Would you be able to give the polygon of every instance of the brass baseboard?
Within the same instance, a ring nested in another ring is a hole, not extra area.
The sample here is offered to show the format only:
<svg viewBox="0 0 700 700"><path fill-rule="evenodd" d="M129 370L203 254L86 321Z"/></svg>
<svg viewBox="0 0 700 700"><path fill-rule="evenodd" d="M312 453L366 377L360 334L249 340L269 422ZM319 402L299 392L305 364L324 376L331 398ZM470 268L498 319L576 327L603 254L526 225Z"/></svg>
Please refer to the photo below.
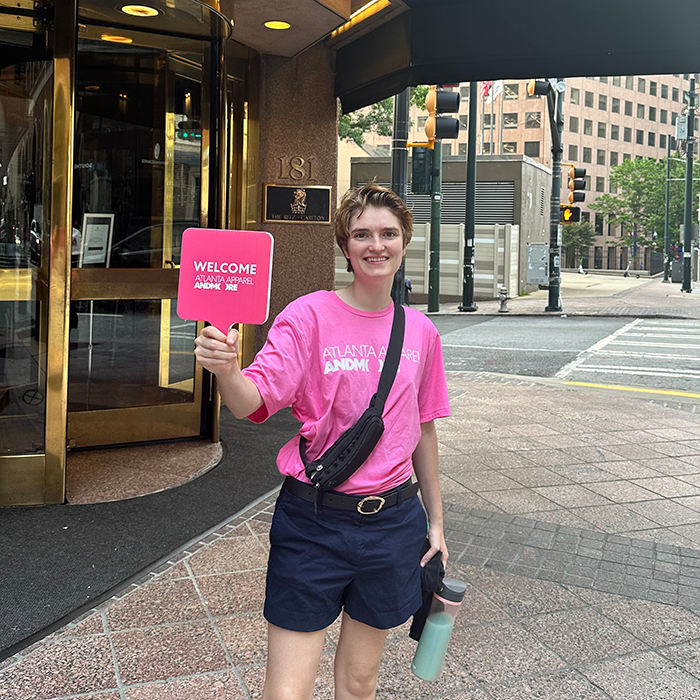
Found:
<svg viewBox="0 0 700 700"><path fill-rule="evenodd" d="M45 490L44 486L45 472L45 455L0 456L0 506L15 506L40 505L45 503Z"/></svg>

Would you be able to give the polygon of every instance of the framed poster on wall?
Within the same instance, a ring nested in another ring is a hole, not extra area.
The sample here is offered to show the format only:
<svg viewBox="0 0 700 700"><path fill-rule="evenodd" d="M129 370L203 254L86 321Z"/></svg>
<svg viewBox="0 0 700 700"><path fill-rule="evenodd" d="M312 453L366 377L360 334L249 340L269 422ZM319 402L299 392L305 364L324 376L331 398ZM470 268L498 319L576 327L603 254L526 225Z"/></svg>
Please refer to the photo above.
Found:
<svg viewBox="0 0 700 700"><path fill-rule="evenodd" d="M80 246L80 255L78 267L92 266L103 267L109 267L114 220L114 214L106 213L86 213L83 217Z"/></svg>

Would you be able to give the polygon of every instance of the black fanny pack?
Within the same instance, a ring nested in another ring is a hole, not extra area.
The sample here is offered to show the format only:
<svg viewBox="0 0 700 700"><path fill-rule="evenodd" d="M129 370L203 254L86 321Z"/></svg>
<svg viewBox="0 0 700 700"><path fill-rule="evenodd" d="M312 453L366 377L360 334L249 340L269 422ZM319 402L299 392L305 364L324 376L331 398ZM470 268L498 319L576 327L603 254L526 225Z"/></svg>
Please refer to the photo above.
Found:
<svg viewBox="0 0 700 700"><path fill-rule="evenodd" d="M299 444L300 454L307 478L321 491L332 489L346 480L365 462L384 432L384 424L382 415L386 399L393 384L399 365L405 330L405 315L403 307L395 302L390 340L381 374L377 391L373 396L368 407L354 425L348 429L320 456L311 462L307 462L305 437L301 436Z"/></svg>

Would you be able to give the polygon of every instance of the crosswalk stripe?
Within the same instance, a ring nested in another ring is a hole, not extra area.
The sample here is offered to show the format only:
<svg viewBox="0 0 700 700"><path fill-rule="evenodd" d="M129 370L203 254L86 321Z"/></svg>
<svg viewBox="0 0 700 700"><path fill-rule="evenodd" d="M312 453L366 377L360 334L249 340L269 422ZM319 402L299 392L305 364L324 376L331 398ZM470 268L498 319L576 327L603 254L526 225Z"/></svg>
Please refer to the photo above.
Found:
<svg viewBox="0 0 700 700"><path fill-rule="evenodd" d="M616 339L609 343L613 345L629 345L634 346L657 347L673 348L696 349L700 349L700 344L656 343L634 341L628 341Z"/></svg>
<svg viewBox="0 0 700 700"><path fill-rule="evenodd" d="M700 362L700 355L697 356L687 355L656 353L647 353L645 352L606 350L605 349L598 352L599 355L606 355L633 358L653 358L673 360L679 360L693 362Z"/></svg>
<svg viewBox="0 0 700 700"><path fill-rule="evenodd" d="M580 371L611 374L623 374L653 376L666 377L691 378L700 378L700 371L692 370L668 370L664 368L630 368L621 366L585 365L581 365L576 369Z"/></svg>

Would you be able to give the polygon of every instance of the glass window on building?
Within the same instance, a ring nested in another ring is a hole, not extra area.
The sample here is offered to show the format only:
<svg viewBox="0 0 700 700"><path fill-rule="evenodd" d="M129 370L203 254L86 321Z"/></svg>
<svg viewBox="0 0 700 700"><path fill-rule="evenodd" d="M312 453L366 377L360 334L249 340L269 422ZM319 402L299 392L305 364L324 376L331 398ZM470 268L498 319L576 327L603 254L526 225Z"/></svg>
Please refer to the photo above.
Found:
<svg viewBox="0 0 700 700"><path fill-rule="evenodd" d="M607 111L607 96L605 95L599 95L598 104L599 111L600 110Z"/></svg>
<svg viewBox="0 0 700 700"><path fill-rule="evenodd" d="M636 142L639 146L644 144L644 131L642 130L636 130Z"/></svg>
<svg viewBox="0 0 700 700"><path fill-rule="evenodd" d="M620 99L618 98L613 97L611 103L611 112L619 114L620 112Z"/></svg>
<svg viewBox="0 0 700 700"><path fill-rule="evenodd" d="M585 179L585 191L591 191L591 177L590 175L586 175L584 179Z"/></svg>
<svg viewBox="0 0 700 700"><path fill-rule="evenodd" d="M460 114L459 116L460 124L460 128L466 130L468 129L468 115L466 114Z"/></svg>
<svg viewBox="0 0 700 700"><path fill-rule="evenodd" d="M624 127L623 138L625 142L631 143L632 139L632 129L629 127Z"/></svg>
<svg viewBox="0 0 700 700"><path fill-rule="evenodd" d="M655 147L656 145L656 134L653 132L648 132L648 138L647 145L651 147Z"/></svg>
<svg viewBox="0 0 700 700"><path fill-rule="evenodd" d="M601 83L603 83L607 84L608 82L608 77L606 76L600 76L599 80L600 80Z"/></svg>
<svg viewBox="0 0 700 700"><path fill-rule="evenodd" d="M649 86L649 94L652 96L657 96L657 82L655 81L650 81Z"/></svg>
<svg viewBox="0 0 700 700"><path fill-rule="evenodd" d="M604 218L602 214L596 212L594 222L595 220L595 231L597 235L603 235L604 225Z"/></svg>
<svg viewBox="0 0 700 700"><path fill-rule="evenodd" d="M540 156L540 141L526 141L524 144L524 154L529 157L536 158Z"/></svg>
<svg viewBox="0 0 700 700"><path fill-rule="evenodd" d="M590 212L588 211L582 211L581 213L581 217L582 221L590 222Z"/></svg>
<svg viewBox="0 0 700 700"><path fill-rule="evenodd" d="M605 178L603 177L597 176L596 179L596 192L604 192L605 190Z"/></svg>
<svg viewBox="0 0 700 700"><path fill-rule="evenodd" d="M668 99L668 85L664 84L661 84L661 98L664 99Z"/></svg>
<svg viewBox="0 0 700 700"><path fill-rule="evenodd" d="M570 103L575 105L579 105L580 103L580 90L577 88L571 88L570 93Z"/></svg>
<svg viewBox="0 0 700 700"><path fill-rule="evenodd" d="M485 113L482 116L482 124L484 128L489 129L491 128L491 114Z"/></svg>
<svg viewBox="0 0 700 700"><path fill-rule="evenodd" d="M633 116L633 103L630 101L625 101L625 105L624 114L627 116Z"/></svg>
<svg viewBox="0 0 700 700"><path fill-rule="evenodd" d="M660 134L659 137L659 147L662 149L666 149L667 145L667 136L664 134Z"/></svg>
<svg viewBox="0 0 700 700"><path fill-rule="evenodd" d="M637 104L637 106L636 115L637 119L644 119L645 117L645 106L642 104Z"/></svg>
<svg viewBox="0 0 700 700"><path fill-rule="evenodd" d="M611 151L610 154L610 166L613 167L618 165L619 159L619 153L615 151Z"/></svg>
<svg viewBox="0 0 700 700"><path fill-rule="evenodd" d="M672 101L677 102L679 101L679 90L677 87L673 87L672 90Z"/></svg>
<svg viewBox="0 0 700 700"><path fill-rule="evenodd" d="M466 143L459 143L458 146L458 154L461 156L466 156L467 154L467 150L468 144Z"/></svg>
<svg viewBox="0 0 700 700"><path fill-rule="evenodd" d="M671 135L669 135L670 145L671 150L674 151L677 149L677 145L675 137Z"/></svg>
<svg viewBox="0 0 700 700"><path fill-rule="evenodd" d="M613 86L621 87L621 76L615 76L613 77L612 78L612 82Z"/></svg>
<svg viewBox="0 0 700 700"><path fill-rule="evenodd" d="M656 121L657 113L657 111L655 107L649 107L648 115L648 119L651 121Z"/></svg>
<svg viewBox="0 0 700 700"><path fill-rule="evenodd" d="M631 154L628 153L624 153L623 156L623 162L626 161L631 160Z"/></svg>
<svg viewBox="0 0 700 700"><path fill-rule="evenodd" d="M676 123L678 117L678 113L674 112L671 112L671 125L675 127Z"/></svg>
<svg viewBox="0 0 700 700"><path fill-rule="evenodd" d="M504 99L509 100L517 100L519 97L519 83L504 83Z"/></svg>
<svg viewBox="0 0 700 700"><path fill-rule="evenodd" d="M491 153L491 143L487 141L485 141L482 145L482 154L486 154L487 155Z"/></svg>
<svg viewBox="0 0 700 700"><path fill-rule="evenodd" d="M610 137L613 140L619 140L620 133L620 129L619 125L613 124L611 124Z"/></svg>
<svg viewBox="0 0 700 700"><path fill-rule="evenodd" d="M569 131L573 133L578 133L579 129L579 118L574 116L570 116L569 121Z"/></svg>
<svg viewBox="0 0 700 700"><path fill-rule="evenodd" d="M588 107L593 108L594 106L594 96L593 92L585 91L584 99L584 103L585 107Z"/></svg>
<svg viewBox="0 0 700 700"><path fill-rule="evenodd" d="M625 79L625 88L628 89L632 90L633 88L633 76L626 76Z"/></svg>
<svg viewBox="0 0 700 700"><path fill-rule="evenodd" d="M442 141L442 153L443 157L452 156L452 143L449 141ZM388 146L387 155L390 151L390 146Z"/></svg>
<svg viewBox="0 0 700 700"><path fill-rule="evenodd" d="M420 130L424 130L426 124L427 118L427 116L419 116L417 120L417 128Z"/></svg>
<svg viewBox="0 0 700 700"><path fill-rule="evenodd" d="M597 134L599 138L605 138L606 136L607 124L604 122L598 122L598 125Z"/></svg>
<svg viewBox="0 0 700 700"><path fill-rule="evenodd" d="M602 149L597 149L597 159L596 161L597 165L605 165L606 157L606 151Z"/></svg>
<svg viewBox="0 0 700 700"><path fill-rule="evenodd" d="M464 84L460 86L460 94L461 100L467 101L469 98L469 94L470 88L469 84Z"/></svg>
<svg viewBox="0 0 700 700"><path fill-rule="evenodd" d="M583 157L582 159L584 163L591 163L592 161L592 149L589 147L583 147Z"/></svg>
<svg viewBox="0 0 700 700"><path fill-rule="evenodd" d="M570 144L568 148L568 159L572 162L577 162L578 160L578 146L576 145L572 145Z"/></svg>
<svg viewBox="0 0 700 700"><path fill-rule="evenodd" d="M659 113L659 119L660 123L665 124L667 124L668 120L668 111L664 109L661 109Z"/></svg>
<svg viewBox="0 0 700 700"><path fill-rule="evenodd" d="M646 80L643 78L638 78L637 90L641 93L645 93L646 91Z"/></svg>
<svg viewBox="0 0 700 700"><path fill-rule="evenodd" d="M612 180L610 183L609 181L609 186L608 190L610 194L617 194L618 189L617 186L613 185ZM609 229L609 235L613 235L610 231L610 226Z"/></svg>
<svg viewBox="0 0 700 700"><path fill-rule="evenodd" d="M541 112L527 112L525 118L525 128L531 129L534 128L541 128Z"/></svg>
<svg viewBox="0 0 700 700"><path fill-rule="evenodd" d="M517 153L517 142L504 142L502 148L502 152L505 154L513 154Z"/></svg>
<svg viewBox="0 0 700 700"><path fill-rule="evenodd" d="M584 119L583 130L583 134L586 135L592 135L592 127L593 123L592 120Z"/></svg>
<svg viewBox="0 0 700 700"><path fill-rule="evenodd" d="M503 129L510 129L517 128L518 124L518 113L503 113Z"/></svg>

